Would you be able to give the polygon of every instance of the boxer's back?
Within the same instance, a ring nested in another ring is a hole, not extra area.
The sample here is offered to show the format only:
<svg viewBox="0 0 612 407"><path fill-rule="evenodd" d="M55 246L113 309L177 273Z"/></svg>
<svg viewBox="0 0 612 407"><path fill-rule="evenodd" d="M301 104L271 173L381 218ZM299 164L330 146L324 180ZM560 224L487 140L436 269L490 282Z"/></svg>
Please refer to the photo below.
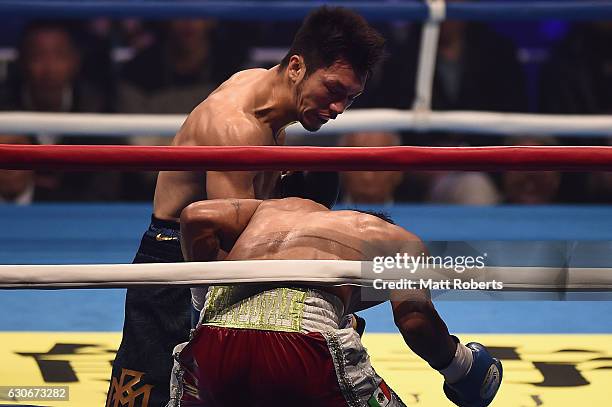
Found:
<svg viewBox="0 0 612 407"><path fill-rule="evenodd" d="M394 231L394 226L372 215L351 211L330 211L323 206L312 201L298 198L288 198L288 199L264 201L259 207L229 254L227 259L236 260L292 259L364 260L368 257L367 249L371 247L371 241L388 239L388 235Z"/></svg>
<svg viewBox="0 0 612 407"><path fill-rule="evenodd" d="M296 198L264 201L259 207L229 254L226 260L266 260L275 259L296 260L300 259L317 260L369 260L376 255L380 255L381 251L398 250L405 239L418 239L403 229L372 215L349 210L339 211L330 211L323 206L312 201ZM354 288L346 287L329 287L323 289L341 298L346 305L350 303L350 297Z"/></svg>

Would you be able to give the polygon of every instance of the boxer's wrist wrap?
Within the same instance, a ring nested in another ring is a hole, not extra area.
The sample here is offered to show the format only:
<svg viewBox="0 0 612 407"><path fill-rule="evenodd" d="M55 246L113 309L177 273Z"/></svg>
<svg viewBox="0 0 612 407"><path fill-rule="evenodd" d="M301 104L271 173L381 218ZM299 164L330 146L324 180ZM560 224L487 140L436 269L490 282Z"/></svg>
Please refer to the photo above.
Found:
<svg viewBox="0 0 612 407"><path fill-rule="evenodd" d="M458 342L454 357L449 365L439 371L444 377L446 382L450 384L455 383L465 376L472 366L473 358L472 351L464 345Z"/></svg>
<svg viewBox="0 0 612 407"><path fill-rule="evenodd" d="M443 386L444 392L448 399L458 406L463 407L484 407L489 406L497 393L501 385L503 374L503 368L501 362L497 359L492 357L487 348L480 344L472 342L464 346L471 352L473 360L470 367L466 374L457 381L453 383L445 382Z"/></svg>

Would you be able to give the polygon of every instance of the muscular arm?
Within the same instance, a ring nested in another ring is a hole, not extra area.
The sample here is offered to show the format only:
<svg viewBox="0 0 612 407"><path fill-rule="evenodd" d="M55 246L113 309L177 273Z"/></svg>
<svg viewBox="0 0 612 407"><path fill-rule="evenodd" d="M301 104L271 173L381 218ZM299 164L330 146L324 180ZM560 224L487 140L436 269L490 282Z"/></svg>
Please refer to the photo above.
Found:
<svg viewBox="0 0 612 407"><path fill-rule="evenodd" d="M205 261L216 260L220 251L229 252L255 212L261 201L252 199L225 199L221 200L209 200L192 203L182 211L180 220L181 230L181 245L185 261Z"/></svg>
<svg viewBox="0 0 612 407"><path fill-rule="evenodd" d="M267 145L271 136L266 133L255 120L242 114L235 114L234 117L224 117L220 124L209 126L208 134L201 134L201 145L246 146ZM249 199L258 198L258 192L254 184L257 171L227 171L223 172L213 171L208 171L206 175L206 199L224 199L228 198Z"/></svg>
<svg viewBox="0 0 612 407"><path fill-rule="evenodd" d="M448 399L458 406L488 406L495 396L501 385L503 370L501 362L492 356L488 350L481 344L473 342L466 345L460 344L458 338L450 336L446 325L435 309L431 301L427 290L396 290L391 293L391 299L395 323L399 329L407 345L418 355L426 361L444 377L444 393Z"/></svg>
<svg viewBox="0 0 612 407"><path fill-rule="evenodd" d="M433 367L439 369L449 364L455 354L456 344L448 332L448 328L435 309L428 290L393 290L390 295L395 323L402 335L406 344L419 356L429 363ZM402 229L398 231L397 239L407 243L397 250L402 253L407 251L410 256L427 255L427 249L415 235Z"/></svg>
<svg viewBox="0 0 612 407"><path fill-rule="evenodd" d="M432 367L439 369L443 368L451 362L456 350L456 344L450 335L446 325L439 315L430 299L427 290L394 290L391 294L391 301L395 323L402 335L406 344L419 356L429 363Z"/></svg>

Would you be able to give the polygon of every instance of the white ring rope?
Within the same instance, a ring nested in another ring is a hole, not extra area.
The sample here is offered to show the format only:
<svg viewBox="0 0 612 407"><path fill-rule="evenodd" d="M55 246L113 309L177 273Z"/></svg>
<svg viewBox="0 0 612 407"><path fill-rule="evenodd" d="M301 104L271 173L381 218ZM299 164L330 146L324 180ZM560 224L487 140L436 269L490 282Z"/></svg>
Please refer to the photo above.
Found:
<svg viewBox="0 0 612 407"><path fill-rule="evenodd" d="M364 109L347 112L337 121L323 127L318 134L331 134L364 131L442 131L500 135L612 136L612 116L513 114L493 112L436 112L430 110L440 23L459 9L472 6L468 4L452 4L447 8L445 0L425 0L429 13L424 25L415 88L414 112L389 109ZM186 115L127 115L43 113L25 112L0 112L0 133L27 134L41 134L125 136L136 135L175 135ZM599 4L564 4L564 8L557 4L525 4L497 4L479 5L486 6L494 19L510 15L524 17L536 11L540 13L545 7L549 13L561 10L561 14L575 17L584 13L601 16L606 14L607 6ZM222 14L229 13L233 7L239 7L244 12L245 3L232 5L220 4L207 4ZM113 4L93 5L84 4L85 9L77 11L78 15L90 12L98 6L102 8L113 8ZM276 18L287 14L277 10L288 5L278 4L262 14L268 18L274 10ZM287 135L299 135L307 133L301 126L290 126ZM462 20L475 11L458 10ZM248 4L261 14L261 4ZM152 6L143 2L141 12ZM395 6L387 3L386 8L390 10ZM375 5L376 12L380 12L381 8ZM420 7L408 4L403 7ZM189 15L193 15L194 10L189 9ZM29 11L33 6L25 4ZM533 10L527 10L528 6L533 6ZM12 9L16 4L9 4Z"/></svg>
<svg viewBox="0 0 612 407"><path fill-rule="evenodd" d="M110 264L78 265L0 265L0 288L99 288L156 285L195 285L274 282L307 283L315 285L353 285L371 287L375 279L394 281L404 278L416 281L420 279L476 281L487 282L493 281L502 282L504 289L529 291L590 290L612 290L612 269L606 268L513 267L488 267L457 273L451 269L419 268L413 273L395 270L386 270L382 273L374 273L371 262L325 260L258 260L254 261L231 261L196 263Z"/></svg>
<svg viewBox="0 0 612 407"><path fill-rule="evenodd" d="M434 111L414 111L394 109L358 109L348 111L323 127L316 133L309 133L299 125L288 126L287 135L294 136L307 134L338 134L352 132L375 131L443 131L497 135L588 136L612 136L612 115L551 115L463 111L438 112ZM48 134L104 136L155 135L173 136L178 131L187 115L155 115L63 113L9 112L0 112L0 134Z"/></svg>

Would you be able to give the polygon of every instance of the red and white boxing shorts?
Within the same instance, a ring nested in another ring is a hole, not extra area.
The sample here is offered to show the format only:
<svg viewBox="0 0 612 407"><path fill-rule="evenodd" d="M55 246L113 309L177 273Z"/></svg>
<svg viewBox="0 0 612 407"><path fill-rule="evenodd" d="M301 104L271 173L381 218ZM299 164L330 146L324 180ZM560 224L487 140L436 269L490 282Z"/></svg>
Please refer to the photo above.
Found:
<svg viewBox="0 0 612 407"><path fill-rule="evenodd" d="M344 307L339 298L322 291L297 288L279 288L265 289L247 284L246 286L213 286L208 290L197 328L188 343L179 345L175 350L175 363L171 383L171 400L168 406L298 406L405 406L402 402L375 372L358 334L352 327L352 318L344 316Z"/></svg>

